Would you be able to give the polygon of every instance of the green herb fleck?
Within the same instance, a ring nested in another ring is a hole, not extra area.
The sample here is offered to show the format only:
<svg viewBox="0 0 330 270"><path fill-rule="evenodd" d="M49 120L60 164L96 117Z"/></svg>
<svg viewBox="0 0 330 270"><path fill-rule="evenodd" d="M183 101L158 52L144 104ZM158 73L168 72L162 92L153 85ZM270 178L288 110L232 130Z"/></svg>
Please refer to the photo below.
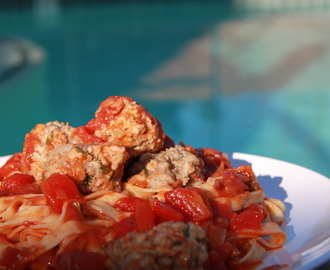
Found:
<svg viewBox="0 0 330 270"><path fill-rule="evenodd" d="M48 136L46 140L46 145L49 145L51 141L51 140Z"/></svg>
<svg viewBox="0 0 330 270"><path fill-rule="evenodd" d="M143 169L145 177L149 177L149 172L147 168L145 168Z"/></svg>
<svg viewBox="0 0 330 270"><path fill-rule="evenodd" d="M100 167L100 171L105 174L106 174L110 171L110 167L106 165L101 164Z"/></svg>
<svg viewBox="0 0 330 270"><path fill-rule="evenodd" d="M87 185L89 185L91 182L93 178L93 176L87 175L85 179L82 181Z"/></svg>
<svg viewBox="0 0 330 270"><path fill-rule="evenodd" d="M50 137L49 135L46 140L46 145L49 145L54 138L54 131L51 131Z"/></svg>
<svg viewBox="0 0 330 270"><path fill-rule="evenodd" d="M87 152L83 150L80 146L75 146L75 149L80 152L84 154L87 154Z"/></svg>

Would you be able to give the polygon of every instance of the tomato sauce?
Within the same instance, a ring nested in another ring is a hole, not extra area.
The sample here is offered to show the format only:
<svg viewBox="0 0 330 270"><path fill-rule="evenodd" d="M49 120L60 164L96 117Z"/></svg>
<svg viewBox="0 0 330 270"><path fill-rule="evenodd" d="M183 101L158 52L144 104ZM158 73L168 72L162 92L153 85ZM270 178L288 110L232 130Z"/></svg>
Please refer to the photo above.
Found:
<svg viewBox="0 0 330 270"><path fill-rule="evenodd" d="M245 231L246 230L253 230L257 231L261 230L261 225L263 218L264 218L262 213L261 212L253 211L243 211L232 219L230 226L230 229L235 232Z"/></svg>
<svg viewBox="0 0 330 270"><path fill-rule="evenodd" d="M84 199L80 194L77 187L74 183L68 176L57 173L55 173L43 181L41 185L41 189L46 198L47 201L52 208L54 213L61 214L64 203L67 203L66 214L65 220L83 220L83 218L80 207L80 204L84 204L86 203Z"/></svg>
<svg viewBox="0 0 330 270"><path fill-rule="evenodd" d="M125 103L122 99L118 99L115 97L110 97L102 102L101 103L99 108L100 108L95 119L91 119L88 123L87 126L93 130L98 130L108 125L110 121L115 120L121 112L125 107ZM132 99L128 98L127 98L131 103Z"/></svg>
<svg viewBox="0 0 330 270"><path fill-rule="evenodd" d="M0 168L0 181L15 172L22 172L22 162L21 164L22 153L16 153L11 157L9 158L5 164L1 167Z"/></svg>
<svg viewBox="0 0 330 270"><path fill-rule="evenodd" d="M31 164L33 161L33 154L36 150L35 148L38 143L40 143L40 139L34 134L33 133L29 133L25 136L25 140L23 146L23 153L25 153L24 157L22 160L23 171L30 171L31 169Z"/></svg>
<svg viewBox="0 0 330 270"><path fill-rule="evenodd" d="M105 141L103 139L99 137L94 135L94 130L93 130L87 126L80 126L73 132L78 135L83 142L84 143L100 143Z"/></svg>

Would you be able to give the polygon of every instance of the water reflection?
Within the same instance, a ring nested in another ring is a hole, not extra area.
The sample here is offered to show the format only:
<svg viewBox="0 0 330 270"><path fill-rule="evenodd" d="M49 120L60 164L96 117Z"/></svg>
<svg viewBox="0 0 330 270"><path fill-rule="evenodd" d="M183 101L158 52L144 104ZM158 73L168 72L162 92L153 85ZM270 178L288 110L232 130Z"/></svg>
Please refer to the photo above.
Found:
<svg viewBox="0 0 330 270"><path fill-rule="evenodd" d="M35 92L47 93L49 100L49 121L56 120L69 122L74 126L82 125L92 118L99 103L111 95L122 95L131 97L143 105L162 122L167 133L175 139L197 147L206 146L217 148L229 152L243 152L272 157L296 163L330 176L330 170L326 161L330 159L329 127L329 85L327 69L330 59L329 19L326 15L326 10L304 16L297 14L278 13L264 17L241 16L212 1L201 4L197 2L192 5L176 3L153 5L99 5L59 8L54 0L50 0L46 6L41 5L32 12L33 20L25 13L21 19L20 13L7 15L3 14L2 19L11 23L0 29L0 34L8 33L25 37L44 48L47 53L47 58L37 79L41 82ZM51 14L48 26L41 14ZM18 81L12 87L22 91ZM37 122L40 118L40 113L30 120ZM33 100L40 100L37 94L29 96ZM20 20L28 23L18 28ZM19 119L10 119L15 123Z"/></svg>

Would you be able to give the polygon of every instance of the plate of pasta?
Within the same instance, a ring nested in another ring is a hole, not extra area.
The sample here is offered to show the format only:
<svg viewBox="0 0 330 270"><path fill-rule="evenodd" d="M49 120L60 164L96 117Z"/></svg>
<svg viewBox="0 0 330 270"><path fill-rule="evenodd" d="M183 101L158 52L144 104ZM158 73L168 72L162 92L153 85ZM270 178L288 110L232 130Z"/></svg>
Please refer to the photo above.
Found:
<svg viewBox="0 0 330 270"><path fill-rule="evenodd" d="M327 227L330 221L327 215L330 205L327 193L330 184L327 178L307 169L281 161L242 153L225 153L220 150L205 147L195 148L182 142L176 143L163 129L162 125L144 107L128 97L111 96L100 103L93 118L83 126L73 127L68 123L53 121L36 125L26 134L21 152L0 158L0 269L89 269L205 269L312 269L324 262L329 254L328 246L330 231ZM315 201L319 202L315 208Z"/></svg>

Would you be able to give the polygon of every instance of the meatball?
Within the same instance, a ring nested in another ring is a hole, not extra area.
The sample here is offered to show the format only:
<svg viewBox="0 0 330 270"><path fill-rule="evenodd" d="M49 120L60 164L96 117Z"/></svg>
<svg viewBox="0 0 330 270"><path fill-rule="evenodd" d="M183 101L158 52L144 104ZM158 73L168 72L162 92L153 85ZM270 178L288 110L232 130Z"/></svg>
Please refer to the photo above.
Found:
<svg viewBox="0 0 330 270"><path fill-rule="evenodd" d="M115 240L109 243L105 250L107 256L106 269L132 269L132 267L137 270L156 270L160 269L187 270L201 269L208 256L206 247L207 239L205 231L199 226L190 223L186 224L182 222L165 222L159 224L149 231L144 233L138 233L132 232L121 238Z"/></svg>
<svg viewBox="0 0 330 270"><path fill-rule="evenodd" d="M144 152L157 152L163 147L165 136L161 123L157 120L144 108L128 97L112 96L102 102L95 113L95 119L90 120L87 125L87 128L92 131L94 136L98 137L108 142L123 146L127 148L131 156L137 156Z"/></svg>
<svg viewBox="0 0 330 270"><path fill-rule="evenodd" d="M137 162L133 164L129 171L130 175L135 174L129 177L127 181L131 184L145 188L157 188L164 185L169 185L174 187L190 185L193 185L202 179L201 172L203 166L203 162L197 156L190 152L180 145L175 146L155 154L151 154L147 153L142 155Z"/></svg>
<svg viewBox="0 0 330 270"><path fill-rule="evenodd" d="M121 191L121 182L125 163L129 157L129 156L124 147L113 145L109 143L102 143L98 144L70 144L60 145L50 152L46 159L42 161L42 168L44 172L43 176L47 177L54 173L59 173L67 175L74 180L79 190L83 193L88 193L106 189L110 189L119 192ZM41 182L43 178L36 178L37 182Z"/></svg>
<svg viewBox="0 0 330 270"><path fill-rule="evenodd" d="M50 152L55 148L60 145L71 143L81 143L81 139L75 134L75 128L70 126L68 123L64 123L56 121L52 122L49 122L45 124L38 124L26 135L23 147L22 158L22 169L23 173L29 174L34 176L37 178L43 178L43 171L42 164L47 157Z"/></svg>

